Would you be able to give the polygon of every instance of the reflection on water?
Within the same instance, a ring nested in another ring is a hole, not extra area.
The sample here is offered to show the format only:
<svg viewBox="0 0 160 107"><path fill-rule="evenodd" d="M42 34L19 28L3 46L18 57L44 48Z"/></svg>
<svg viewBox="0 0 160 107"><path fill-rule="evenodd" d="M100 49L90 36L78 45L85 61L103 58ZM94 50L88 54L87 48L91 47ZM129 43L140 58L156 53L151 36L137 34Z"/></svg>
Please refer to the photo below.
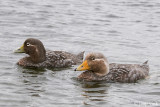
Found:
<svg viewBox="0 0 160 107"><path fill-rule="evenodd" d="M85 99L83 103L85 104L83 105L91 105L95 106L91 103L105 103L103 104L107 103L107 98L108 90L110 85L109 83L105 84L107 83L95 82L81 82L79 86L82 87L83 92L82 95Z"/></svg>
<svg viewBox="0 0 160 107"><path fill-rule="evenodd" d="M49 0L45 1L39 0L4 0L0 2L0 50L0 106L15 107L37 107L68 106L68 107L75 106L100 106L104 107L109 106L115 107L120 106L132 107L143 106L160 106L160 95L159 97L160 89L160 67L159 63L160 57L160 48L159 50L160 42L160 5L159 1L151 0L140 0L136 1L122 0L56 0ZM17 54L13 53L13 50L22 45L25 39L30 37L40 39L46 48L52 50L62 50L74 53L76 54L82 51L90 52L91 51L101 52L108 57L109 62L126 63L142 63L147 60L149 60L150 70L150 78L138 82L134 84L127 84L113 83L109 84L103 83L86 83L80 82L75 79L81 72L74 72L74 70L77 66L65 69L28 69L16 66L16 63L19 59L27 55L24 54Z"/></svg>
<svg viewBox="0 0 160 107"><path fill-rule="evenodd" d="M45 81L47 81L47 78L43 76L44 72L48 71L44 69L31 69L30 67L30 69L19 67L17 67L20 74L18 75L21 75L21 81L24 86L24 88L23 88L16 93L19 93L20 95L21 92L30 95L28 96L40 97L40 93L46 92L45 91L45 86L44 88L45 84Z"/></svg>

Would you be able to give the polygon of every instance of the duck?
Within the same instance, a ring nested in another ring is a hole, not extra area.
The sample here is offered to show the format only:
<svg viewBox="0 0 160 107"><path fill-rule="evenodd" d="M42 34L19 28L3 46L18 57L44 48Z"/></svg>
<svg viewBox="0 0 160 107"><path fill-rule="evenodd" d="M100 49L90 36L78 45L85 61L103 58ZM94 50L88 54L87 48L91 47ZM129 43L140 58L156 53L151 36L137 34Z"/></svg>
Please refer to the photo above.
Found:
<svg viewBox="0 0 160 107"><path fill-rule="evenodd" d="M85 52L82 52L77 55L64 51L56 51L46 50L43 44L39 39L33 38L30 38L26 39L21 47L14 51L16 53L25 53L29 55L21 59L17 62L17 64L24 67L37 68L62 68L71 67L72 65L76 65L77 63L81 63L83 58L83 53Z"/></svg>
<svg viewBox="0 0 160 107"><path fill-rule="evenodd" d="M94 52L87 54L82 64L78 66L75 70L76 71L85 71L79 75L77 79L83 81L101 81L112 82L129 83L136 83L138 80L147 78L149 74L149 68L148 61L147 61L142 64L126 64L110 63L109 65L107 58L101 53L92 53Z"/></svg>

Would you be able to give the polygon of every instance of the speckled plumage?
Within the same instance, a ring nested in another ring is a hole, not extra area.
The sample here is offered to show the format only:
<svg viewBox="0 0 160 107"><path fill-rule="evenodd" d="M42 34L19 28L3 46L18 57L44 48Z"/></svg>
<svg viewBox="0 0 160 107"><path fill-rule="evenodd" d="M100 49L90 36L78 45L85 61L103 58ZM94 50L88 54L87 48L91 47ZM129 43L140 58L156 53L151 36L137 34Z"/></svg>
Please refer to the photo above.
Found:
<svg viewBox="0 0 160 107"><path fill-rule="evenodd" d="M146 62L142 64L119 64L113 63L109 64L109 73L108 73L104 75L98 75L96 74L100 71L94 71L94 69L92 70L86 71L82 73L82 74L78 76L78 80L89 81L98 81L115 82L130 83L134 83L141 79L145 79L149 74L149 65L148 67L147 62ZM102 59L106 59L105 57L103 58L102 57L98 60ZM90 66L91 68L89 69L92 69L92 66ZM92 63L91 61L88 63ZM103 67L105 66L100 66ZM93 54L92 55L93 57ZM96 60L96 57L95 58Z"/></svg>
<svg viewBox="0 0 160 107"><path fill-rule="evenodd" d="M29 53L29 56L23 58L19 60L19 62L17 64L24 67L41 68L60 68L71 67L71 66L81 62L83 58L83 54L84 52L81 53L77 55L69 53L70 52L60 51L49 51L51 50L44 51L44 55L45 59L44 60L40 60L39 62L36 60L31 60L35 57L32 58L32 56L34 56L36 52L39 54L37 55L42 54L37 52L41 52L39 50L43 49L41 48L37 48L37 47L37 43L39 47L39 45L44 45L41 43L42 44L38 43L41 41L32 38L28 39L24 42L24 45L25 45L26 41L30 43L31 45L32 43L34 47L33 48L36 47L35 49L35 53L33 50L31 46L30 48L32 49L28 49L28 47L26 46L27 47L23 46L26 48L29 50L28 51L28 52L24 52L28 54ZM34 42L31 41L35 40L34 41Z"/></svg>

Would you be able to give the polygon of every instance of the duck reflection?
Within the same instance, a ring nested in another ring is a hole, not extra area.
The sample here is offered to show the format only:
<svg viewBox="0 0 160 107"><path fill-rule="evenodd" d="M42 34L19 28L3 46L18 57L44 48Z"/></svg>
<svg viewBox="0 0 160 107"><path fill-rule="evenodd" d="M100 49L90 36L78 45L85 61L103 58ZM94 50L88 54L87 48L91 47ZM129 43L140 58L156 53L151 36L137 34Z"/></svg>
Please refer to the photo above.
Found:
<svg viewBox="0 0 160 107"><path fill-rule="evenodd" d="M20 90L21 93L27 93L29 96L40 97L40 94L44 92L45 92L45 88L46 82L47 79L44 75L46 71L45 69L27 69L20 67L18 67L18 71L20 72L20 79L22 80L23 86L22 85L23 89L24 90Z"/></svg>
<svg viewBox="0 0 160 107"><path fill-rule="evenodd" d="M82 87L82 93L83 91L82 95L85 99L83 103L85 105L90 105L91 102L91 104L96 103L104 103L102 104L106 103L107 98L106 98L108 93L108 89L109 89L111 83L95 82L84 82L86 83L82 82L80 86Z"/></svg>

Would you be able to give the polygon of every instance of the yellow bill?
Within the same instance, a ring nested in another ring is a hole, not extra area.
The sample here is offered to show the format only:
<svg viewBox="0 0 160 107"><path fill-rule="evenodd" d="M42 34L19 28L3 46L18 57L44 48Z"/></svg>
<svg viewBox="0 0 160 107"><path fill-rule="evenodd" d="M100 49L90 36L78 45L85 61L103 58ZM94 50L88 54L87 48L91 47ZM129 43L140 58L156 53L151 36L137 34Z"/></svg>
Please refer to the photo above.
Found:
<svg viewBox="0 0 160 107"><path fill-rule="evenodd" d="M90 66L89 68L88 63L86 59L82 64L75 69L77 71L79 71L90 70Z"/></svg>
<svg viewBox="0 0 160 107"><path fill-rule="evenodd" d="M16 53L25 53L24 49L24 45L23 44L20 48L14 51Z"/></svg>

